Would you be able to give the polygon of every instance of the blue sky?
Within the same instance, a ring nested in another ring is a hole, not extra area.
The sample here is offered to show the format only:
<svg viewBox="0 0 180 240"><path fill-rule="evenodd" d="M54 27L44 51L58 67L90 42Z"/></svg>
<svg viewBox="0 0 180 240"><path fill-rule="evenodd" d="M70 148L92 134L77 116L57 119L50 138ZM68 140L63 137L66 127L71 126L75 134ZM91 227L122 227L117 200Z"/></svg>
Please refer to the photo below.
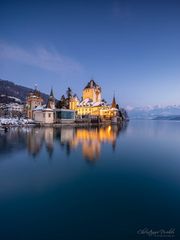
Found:
<svg viewBox="0 0 180 240"><path fill-rule="evenodd" d="M37 1L15 1L1 0L0 5L1 12L0 19L0 78L10 80L28 87L33 87L36 83L40 90L48 93L53 85L55 97L59 98L66 90L69 85L80 97L83 87L92 77L102 87L104 99L111 101L114 92L120 106L139 106L161 104L180 104L180 1L170 0L119 1L115 0L93 1Z"/></svg>

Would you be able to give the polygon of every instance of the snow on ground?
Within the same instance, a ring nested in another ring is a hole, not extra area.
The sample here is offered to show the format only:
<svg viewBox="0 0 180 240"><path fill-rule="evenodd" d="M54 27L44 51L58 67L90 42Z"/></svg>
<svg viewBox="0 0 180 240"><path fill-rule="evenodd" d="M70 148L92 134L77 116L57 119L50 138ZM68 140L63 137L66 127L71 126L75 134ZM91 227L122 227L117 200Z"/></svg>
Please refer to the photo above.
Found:
<svg viewBox="0 0 180 240"><path fill-rule="evenodd" d="M1 117L0 120L0 125L11 125L16 126L30 124L34 123L34 121L30 119L20 118L22 119L14 118L5 118Z"/></svg>

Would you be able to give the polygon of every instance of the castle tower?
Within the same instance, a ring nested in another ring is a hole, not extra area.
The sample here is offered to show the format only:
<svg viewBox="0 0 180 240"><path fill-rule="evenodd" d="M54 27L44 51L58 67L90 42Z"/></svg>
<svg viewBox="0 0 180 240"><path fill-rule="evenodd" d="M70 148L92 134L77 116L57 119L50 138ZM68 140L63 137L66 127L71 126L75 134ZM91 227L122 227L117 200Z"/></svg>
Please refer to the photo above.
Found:
<svg viewBox="0 0 180 240"><path fill-rule="evenodd" d="M111 108L116 108L117 103L116 105L116 103L115 96L114 94L111 106Z"/></svg>
<svg viewBox="0 0 180 240"><path fill-rule="evenodd" d="M115 96L114 94L111 106L111 110L110 108L111 112L111 117L114 118L112 117L117 117L118 115L118 111L116 101ZM117 120L118 119L114 119L115 123Z"/></svg>
<svg viewBox="0 0 180 240"><path fill-rule="evenodd" d="M55 109L55 100L53 92L53 91L52 87L51 90L47 104L47 108Z"/></svg>
<svg viewBox="0 0 180 240"><path fill-rule="evenodd" d="M100 86L96 84L94 80L90 80L86 86L83 91L83 100L84 100L88 98L92 101L95 102L101 102L101 88Z"/></svg>
<svg viewBox="0 0 180 240"><path fill-rule="evenodd" d="M27 109L27 117L31 119L33 119L33 112L34 108L35 108L42 105L43 101L42 97L41 96L40 91L37 90L37 87L35 87L35 89L32 93L31 91L27 97L26 103Z"/></svg>
<svg viewBox="0 0 180 240"><path fill-rule="evenodd" d="M75 96L76 97L71 97L69 101L69 109L72 110L76 110L77 108L78 103L79 105L79 101L77 97Z"/></svg>

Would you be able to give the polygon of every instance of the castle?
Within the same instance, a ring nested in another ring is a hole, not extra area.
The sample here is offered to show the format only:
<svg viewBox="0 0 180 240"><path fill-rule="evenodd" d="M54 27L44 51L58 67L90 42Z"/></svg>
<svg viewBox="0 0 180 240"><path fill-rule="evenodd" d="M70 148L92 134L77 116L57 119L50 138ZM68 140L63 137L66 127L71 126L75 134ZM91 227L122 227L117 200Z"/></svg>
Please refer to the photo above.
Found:
<svg viewBox="0 0 180 240"><path fill-rule="evenodd" d="M114 119L119 116L119 110L116 103L115 97L113 97L112 104L107 104L102 98L102 91L100 85L96 84L94 80L90 80L83 90L82 95L82 102L75 96L69 98L69 109L65 109L61 108L61 109L56 108L55 100L52 88L46 105L43 105L43 100L39 92L36 88L27 98L27 116L37 122L42 123L49 123L47 124L62 122L62 120L67 121L75 121L75 116L78 118L100 118L101 120Z"/></svg>
<svg viewBox="0 0 180 240"><path fill-rule="evenodd" d="M90 80L83 90L82 95L82 101L80 102L77 97L72 97L70 100L69 107L71 110L75 110L77 115L82 116L98 116L101 118L109 119L117 116L118 115L118 111L116 101L114 96L113 100L111 105L107 104L106 102L102 100L102 94L101 87L97 84L96 84L94 80Z"/></svg>

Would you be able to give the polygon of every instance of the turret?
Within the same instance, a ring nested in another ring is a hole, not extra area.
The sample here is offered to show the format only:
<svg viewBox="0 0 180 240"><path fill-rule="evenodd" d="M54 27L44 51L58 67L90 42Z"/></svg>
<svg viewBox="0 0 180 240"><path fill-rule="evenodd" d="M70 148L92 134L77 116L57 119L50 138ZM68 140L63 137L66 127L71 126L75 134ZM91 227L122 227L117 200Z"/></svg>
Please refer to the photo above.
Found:
<svg viewBox="0 0 180 240"><path fill-rule="evenodd" d="M52 87L50 93L49 98L47 104L47 108L55 109L55 100L53 92L53 91Z"/></svg>
<svg viewBox="0 0 180 240"><path fill-rule="evenodd" d="M114 94L111 106L111 108L116 108L117 103L116 105L116 103L115 96Z"/></svg>
<svg viewBox="0 0 180 240"><path fill-rule="evenodd" d="M42 105L43 101L42 97L41 96L40 91L37 90L37 86L35 86L35 89L32 93L31 91L27 97L26 103L27 109L27 117L31 119L33 119L33 115L32 113L35 108Z"/></svg>

